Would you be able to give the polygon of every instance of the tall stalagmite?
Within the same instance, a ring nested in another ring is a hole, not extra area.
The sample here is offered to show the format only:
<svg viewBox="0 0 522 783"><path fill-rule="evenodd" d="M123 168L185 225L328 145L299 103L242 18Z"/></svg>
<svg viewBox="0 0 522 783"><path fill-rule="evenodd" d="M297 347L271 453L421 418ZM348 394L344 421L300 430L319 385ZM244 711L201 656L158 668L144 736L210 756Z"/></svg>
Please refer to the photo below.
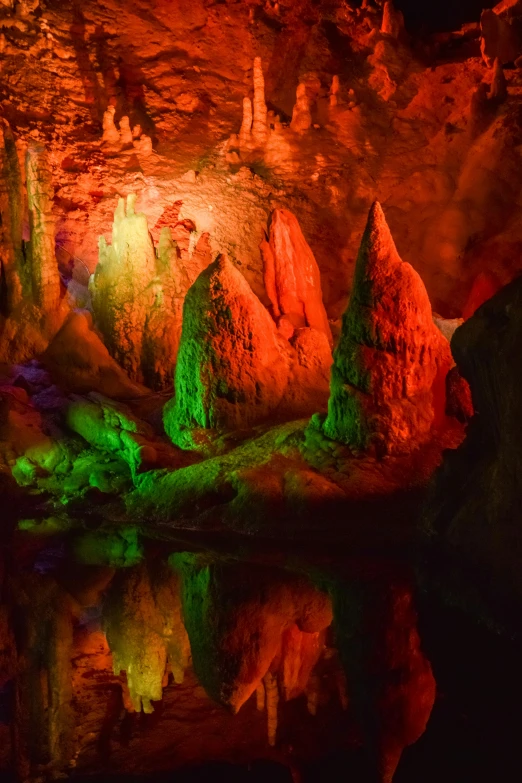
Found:
<svg viewBox="0 0 522 783"><path fill-rule="evenodd" d="M269 242L263 241L261 245L264 267L265 288L271 301L274 317L285 320L295 329L308 326L324 333L332 345L332 336L322 298L320 271L314 256L302 233L298 220L289 210L277 209L272 213L269 232Z"/></svg>
<svg viewBox="0 0 522 783"><path fill-rule="evenodd" d="M324 434L358 451L374 448L378 454L409 452L427 439L438 416L442 416L445 404L444 381L452 362L449 344L433 323L431 307L425 287L416 271L399 257L380 204L376 201L371 209L357 259L351 299L343 317L341 337L334 354L328 415L324 423Z"/></svg>
<svg viewBox="0 0 522 783"><path fill-rule="evenodd" d="M6 120L0 117L0 315L8 316L22 299L22 285L20 275L23 263L22 238L23 216L22 185L20 169L15 142L10 127Z"/></svg>
<svg viewBox="0 0 522 783"><path fill-rule="evenodd" d="M57 310L60 299L60 279L55 252L55 220L53 214L54 189L52 179L52 172L47 153L43 145L34 143L28 146L26 158L27 190L31 239L30 247L31 275L33 302L47 315Z"/></svg>
<svg viewBox="0 0 522 783"><path fill-rule="evenodd" d="M267 419L280 403L288 383L291 347L277 333L276 327L268 312L252 291L243 276L225 255L220 255L198 278L187 294L183 312L183 328L175 376L175 399L172 406L167 406L164 417L166 430L176 444L189 447L193 445L191 430L201 428L220 430L247 427Z"/></svg>
<svg viewBox="0 0 522 783"><path fill-rule="evenodd" d="M91 286L95 319L110 353L132 378L158 390L171 385L181 333L183 300L190 285L210 261L210 248L207 234L202 234L192 253L179 248L173 240L170 226L163 227L156 252L149 232L146 215L134 211L136 196L132 194L127 197L127 209L120 198L114 217L112 245L108 245L102 236L99 245L99 262Z"/></svg>
<svg viewBox="0 0 522 783"><path fill-rule="evenodd" d="M108 245L102 236L99 242L99 260L92 287L94 313L97 325L102 333L109 352L134 380L143 381L142 353L145 324L154 301L152 285L156 272L156 257L145 214L135 212L136 195L128 195L126 209L124 200L120 198L114 217L112 239L112 245Z"/></svg>

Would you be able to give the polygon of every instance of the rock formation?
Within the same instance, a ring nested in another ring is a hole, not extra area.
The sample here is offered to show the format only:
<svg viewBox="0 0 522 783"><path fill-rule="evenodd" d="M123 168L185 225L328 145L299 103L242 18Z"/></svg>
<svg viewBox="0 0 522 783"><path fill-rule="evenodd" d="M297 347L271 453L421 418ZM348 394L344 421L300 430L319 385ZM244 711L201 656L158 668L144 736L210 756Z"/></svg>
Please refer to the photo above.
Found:
<svg viewBox="0 0 522 783"><path fill-rule="evenodd" d="M297 88L296 93L296 102L293 109L291 125L292 131L301 132L308 130L312 125L311 102L307 92L306 84L300 83Z"/></svg>
<svg viewBox="0 0 522 783"><path fill-rule="evenodd" d="M393 0L386 0L383 11L383 16L381 28L381 33L397 39L404 33L404 17L402 11L398 10L394 7Z"/></svg>
<svg viewBox="0 0 522 783"><path fill-rule="evenodd" d="M443 593L494 627L504 627L520 635L519 608L522 604L522 583L519 558L520 530L517 521L520 515L520 483L522 479L522 462L519 442L522 411L520 353L522 349L522 278L519 277L488 300L456 331L451 344L459 372L469 383L476 412L468 426L466 439L457 450L446 452L444 461L434 479L432 495L426 510L426 527L447 557L447 566L443 569L444 577L435 574L435 582Z"/></svg>
<svg viewBox="0 0 522 783"><path fill-rule="evenodd" d="M211 261L207 235L202 235L193 251L178 249L168 226L163 227L157 252L149 233L146 216L134 210L136 195L129 195L126 208L121 198L114 216L112 245L107 245L104 238L100 237L99 260L91 286L95 322L102 334L110 354L128 374L131 379L155 388L170 386L177 355L181 331L183 302L186 292L197 275Z"/></svg>
<svg viewBox="0 0 522 783"><path fill-rule="evenodd" d="M126 672L129 698L125 705L128 710L149 713L153 711L152 701L161 701L163 688L167 684L169 668L176 683L181 683L190 658L190 648L181 613L181 600L177 575L160 563L153 568L144 564L120 571L113 581L104 605L104 626L113 659L114 673Z"/></svg>
<svg viewBox="0 0 522 783"><path fill-rule="evenodd" d="M318 76L314 73L306 73L301 79L296 91L296 102L293 109L292 118L290 126L295 132L303 132L309 129L312 124L312 107L314 106L321 88L321 84Z"/></svg>
<svg viewBox="0 0 522 783"><path fill-rule="evenodd" d="M165 429L176 444L183 445L188 437L191 443L190 430L195 428L214 429L240 429L266 420L279 406L288 383L290 357L283 338L279 336L270 315L253 293L244 278L225 255L221 255L198 278L186 296L183 315L183 328L175 377L175 401L165 412Z"/></svg>
<svg viewBox="0 0 522 783"><path fill-rule="evenodd" d="M261 57L255 57L253 65L253 81L254 93L253 100L246 95L243 100L243 111L241 127L238 136L233 136L229 141L229 162L236 162L236 155L238 160L242 158L246 160L253 158L262 158L266 147L269 132L268 123L268 113L265 98L264 78ZM239 154L233 154L236 146L239 150Z"/></svg>
<svg viewBox="0 0 522 783"><path fill-rule="evenodd" d="M102 236L99 242L99 261L91 287L95 320L103 336L109 352L126 371L131 379L142 381L145 375L142 356L145 326L154 302L152 285L156 275L156 257L145 214L134 211L136 196L129 195L126 208L123 199L119 199L113 222L112 245L108 245Z"/></svg>
<svg viewBox="0 0 522 783"><path fill-rule="evenodd" d="M400 259L379 203L375 202L371 209L357 260L353 287L348 307L343 317L341 337L334 354L328 415L324 423L324 434L359 451L374 448L380 454L405 452L412 450L429 437L432 427L444 409L444 378L452 363L448 342L433 323L430 302L420 277L411 266Z"/></svg>
<svg viewBox="0 0 522 783"><path fill-rule="evenodd" d="M499 103L501 103L508 97L507 84L502 65L498 57L495 60L493 68L493 76L490 89L489 98Z"/></svg>
<svg viewBox="0 0 522 783"><path fill-rule="evenodd" d="M27 191L28 199L30 232L31 238L29 250L33 301L46 315L57 311L60 299L60 279L55 252L55 222L53 214L54 191L51 168L45 148L39 144L30 144L27 151L26 160Z"/></svg>
<svg viewBox="0 0 522 783"><path fill-rule="evenodd" d="M262 67L262 62L260 57L255 57L253 68L253 84L254 88L253 109L252 136L254 147L263 148L266 142L267 132L267 109L265 99L265 88L264 77Z"/></svg>
<svg viewBox="0 0 522 783"><path fill-rule="evenodd" d="M332 340L331 332L323 302L319 268L312 252L303 235L297 219L292 213L284 209L277 209L272 213L269 229L269 241L261 242L261 250L263 261L265 287L271 302L273 314L278 322L285 321L290 331L308 326L324 333L331 344Z"/></svg>
<svg viewBox="0 0 522 783"><path fill-rule="evenodd" d="M312 414L315 404L322 408L331 360L331 353L325 333L313 327L291 328L291 343L277 328L269 313L252 291L243 276L224 254L199 275L187 294L183 311L183 327L175 375L175 397L164 409L165 429L175 444L192 449L201 438L201 446L211 433L246 429L274 418L280 420Z"/></svg>
<svg viewBox="0 0 522 783"><path fill-rule="evenodd" d="M7 316L11 313L16 305L20 303L22 296L22 280L20 275L23 265L22 231L23 223L22 194L22 186L20 168L14 139L9 124L2 118L0 122L0 244L1 285L0 315Z"/></svg>
<svg viewBox="0 0 522 783"><path fill-rule="evenodd" d="M120 143L123 148L130 148L133 144L133 134L130 125L129 116L122 116L119 122L119 133Z"/></svg>
<svg viewBox="0 0 522 783"><path fill-rule="evenodd" d="M484 60L488 67L492 67L497 58L501 65L512 62L520 55L520 42L513 27L511 25L508 20L496 13L496 9L486 9L482 11L480 23L481 27L481 52Z"/></svg>
<svg viewBox="0 0 522 783"><path fill-rule="evenodd" d="M217 562L208 564L188 554L171 558L182 575L183 610L192 652L194 668L203 686L210 696L236 713L264 681L269 719L269 737L275 741L277 698L277 681L273 684L272 677L279 674L281 696L286 699L294 698L304 692L313 667L322 651L318 634L331 624L332 618L329 596L313 587L306 579L284 574L275 579L271 571L264 568ZM253 638L257 639L254 645L249 642Z"/></svg>
<svg viewBox="0 0 522 783"><path fill-rule="evenodd" d="M120 134L115 124L114 118L116 110L114 106L109 106L103 116L103 142L111 144L119 144L120 140Z"/></svg>

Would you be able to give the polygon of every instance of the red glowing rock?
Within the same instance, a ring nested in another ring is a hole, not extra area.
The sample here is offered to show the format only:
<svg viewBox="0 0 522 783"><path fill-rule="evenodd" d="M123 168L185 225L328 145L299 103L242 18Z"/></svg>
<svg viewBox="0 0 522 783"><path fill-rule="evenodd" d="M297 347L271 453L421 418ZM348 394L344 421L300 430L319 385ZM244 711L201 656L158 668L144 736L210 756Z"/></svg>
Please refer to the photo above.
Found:
<svg viewBox="0 0 522 783"><path fill-rule="evenodd" d="M262 242L261 249L264 265L265 286L270 299L275 317L284 316L296 329L308 326L325 333L331 345L332 341L330 328L322 299L320 272L313 254L304 237L296 217L286 209L276 209L272 214L269 233L269 242Z"/></svg>
<svg viewBox="0 0 522 783"><path fill-rule="evenodd" d="M348 445L358 451L374 447L380 454L408 452L429 438L431 429L445 405L443 382L452 361L448 342L433 323L431 306L421 278L411 266L400 259L380 205L376 201L371 209L357 260L353 287L349 305L344 315L340 340L335 352L327 419L324 424L325 434Z"/></svg>

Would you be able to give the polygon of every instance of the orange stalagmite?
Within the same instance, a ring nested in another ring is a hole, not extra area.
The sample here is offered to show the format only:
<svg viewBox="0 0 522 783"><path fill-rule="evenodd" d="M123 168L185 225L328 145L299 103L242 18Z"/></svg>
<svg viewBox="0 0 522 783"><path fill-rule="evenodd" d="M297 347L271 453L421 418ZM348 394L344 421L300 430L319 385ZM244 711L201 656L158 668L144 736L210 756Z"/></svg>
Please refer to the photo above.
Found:
<svg viewBox="0 0 522 783"><path fill-rule="evenodd" d="M272 213L269 232L269 241L261 242L261 252L263 257L265 286L272 305L274 317L283 317L295 330L307 326L324 333L331 345L332 339L331 332L323 302L319 267L311 250L304 237L296 217L287 209L277 209Z"/></svg>

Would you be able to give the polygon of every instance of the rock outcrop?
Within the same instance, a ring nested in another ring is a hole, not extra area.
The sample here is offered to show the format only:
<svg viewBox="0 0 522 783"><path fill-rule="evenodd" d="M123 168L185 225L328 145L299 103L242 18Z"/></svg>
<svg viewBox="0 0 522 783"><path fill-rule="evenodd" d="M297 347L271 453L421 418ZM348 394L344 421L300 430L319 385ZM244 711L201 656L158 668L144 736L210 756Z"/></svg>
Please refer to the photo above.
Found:
<svg viewBox="0 0 522 783"><path fill-rule="evenodd" d="M433 323L431 306L421 278L411 266L400 259L380 205L376 201L371 209L357 259L354 282L349 304L343 317L341 337L334 354L328 415L323 426L326 435L349 446L357 452L374 448L378 454L409 452L429 438L433 426L445 408L444 379L452 363L449 344Z"/></svg>
<svg viewBox="0 0 522 783"><path fill-rule="evenodd" d="M278 323L285 321L287 330L298 329L307 326L323 332L331 345L332 341L331 331L322 298L320 272L314 256L304 237L296 217L286 209L275 209L271 216L268 243L265 239L261 244L261 251L263 259L265 288L272 304L272 312Z"/></svg>

